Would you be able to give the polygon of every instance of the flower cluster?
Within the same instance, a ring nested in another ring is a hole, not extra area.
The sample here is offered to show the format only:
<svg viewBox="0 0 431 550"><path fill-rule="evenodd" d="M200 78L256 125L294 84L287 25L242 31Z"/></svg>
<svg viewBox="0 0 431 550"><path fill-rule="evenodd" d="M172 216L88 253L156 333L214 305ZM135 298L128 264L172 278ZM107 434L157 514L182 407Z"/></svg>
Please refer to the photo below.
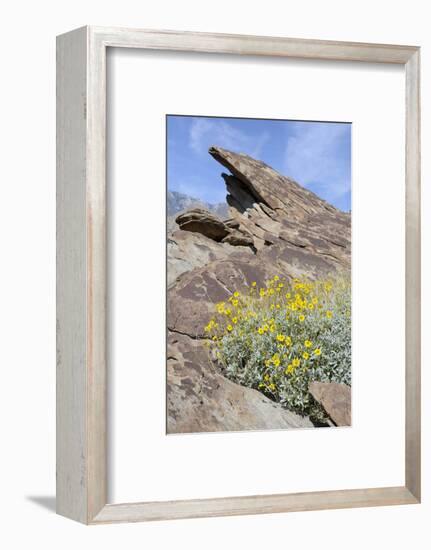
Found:
<svg viewBox="0 0 431 550"><path fill-rule="evenodd" d="M289 409L302 414L307 414L318 420L324 419L323 411L314 401L308 391L309 383L313 381L333 381L351 384L351 332L350 285L347 278L316 281L295 279L291 281L275 276L260 287L253 280L245 292L235 291L227 301L216 304L214 317L204 329L211 343L211 352L217 359L227 377L243 385L257 389Z"/></svg>

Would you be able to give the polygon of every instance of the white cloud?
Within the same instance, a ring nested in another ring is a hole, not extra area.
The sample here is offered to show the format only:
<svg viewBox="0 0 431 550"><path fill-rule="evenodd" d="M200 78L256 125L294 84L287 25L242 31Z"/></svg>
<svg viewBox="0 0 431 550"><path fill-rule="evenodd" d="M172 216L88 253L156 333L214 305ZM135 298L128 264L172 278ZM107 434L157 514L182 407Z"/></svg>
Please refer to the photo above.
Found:
<svg viewBox="0 0 431 550"><path fill-rule="evenodd" d="M350 192L350 163L340 151L341 147L348 136L351 127L347 124L297 123L294 127L294 134L288 137L285 154L285 173L297 181L331 202L337 201Z"/></svg>
<svg viewBox="0 0 431 550"><path fill-rule="evenodd" d="M189 144L191 149L198 154L206 154L210 145L215 145L238 152L243 152L257 158L260 156L262 149L270 137L269 133L265 131L258 135L248 134L236 128L225 120L221 119L196 118L191 122L189 137Z"/></svg>

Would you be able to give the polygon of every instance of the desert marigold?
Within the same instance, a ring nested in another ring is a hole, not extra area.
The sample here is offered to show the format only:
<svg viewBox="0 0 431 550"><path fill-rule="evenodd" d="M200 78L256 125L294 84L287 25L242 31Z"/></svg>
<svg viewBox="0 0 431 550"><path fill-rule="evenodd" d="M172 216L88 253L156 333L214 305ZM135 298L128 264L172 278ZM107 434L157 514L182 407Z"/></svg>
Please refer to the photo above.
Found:
<svg viewBox="0 0 431 550"><path fill-rule="evenodd" d="M240 293L237 291L235 291L233 295L236 299L237 298L240 296Z"/></svg>
<svg viewBox="0 0 431 550"><path fill-rule="evenodd" d="M327 311L326 312L326 316L329 320L330 319L333 317L333 312L329 310Z"/></svg>
<svg viewBox="0 0 431 550"><path fill-rule="evenodd" d="M315 354L313 355L320 356L321 354L321 348L316 348L313 353Z"/></svg>
<svg viewBox="0 0 431 550"><path fill-rule="evenodd" d="M230 333L233 329L232 324L231 326L230 323L227 327L227 329Z"/></svg>
<svg viewBox="0 0 431 550"><path fill-rule="evenodd" d="M252 287L256 287L257 284L256 281L253 281L251 284Z"/></svg>
<svg viewBox="0 0 431 550"><path fill-rule="evenodd" d="M293 367L298 367L300 364L300 359L298 358L294 358L292 362Z"/></svg>
<svg viewBox="0 0 431 550"><path fill-rule="evenodd" d="M278 334L276 338L278 340L276 341L283 342L285 341L285 336L282 334Z"/></svg>
<svg viewBox="0 0 431 550"><path fill-rule="evenodd" d="M304 322L305 321L305 317L302 313L298 318L300 322Z"/></svg>
<svg viewBox="0 0 431 550"><path fill-rule="evenodd" d="M304 352L302 355L302 357L306 360L310 359L309 358L309 354L308 352Z"/></svg>
<svg viewBox="0 0 431 550"><path fill-rule="evenodd" d="M305 340L304 345L306 348L310 348L312 346L312 342L309 340Z"/></svg>

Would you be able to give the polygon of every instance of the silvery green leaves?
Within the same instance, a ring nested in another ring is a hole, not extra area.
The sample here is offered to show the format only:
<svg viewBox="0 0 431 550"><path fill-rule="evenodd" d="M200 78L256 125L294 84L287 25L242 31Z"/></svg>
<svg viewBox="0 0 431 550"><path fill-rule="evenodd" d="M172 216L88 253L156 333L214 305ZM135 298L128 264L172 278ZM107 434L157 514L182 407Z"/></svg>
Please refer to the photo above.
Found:
<svg viewBox="0 0 431 550"><path fill-rule="evenodd" d="M351 317L350 304L351 300L350 285L347 277L332 280L318 281L294 280L289 282L275 277L259 289L252 283L247 294L234 293L227 303L217 303L215 316L206 330L212 335L213 351L226 377L244 386L255 388L292 411L309 416L318 421L325 421L325 415L322 409L313 399L308 390L310 382L336 382L351 385Z"/></svg>

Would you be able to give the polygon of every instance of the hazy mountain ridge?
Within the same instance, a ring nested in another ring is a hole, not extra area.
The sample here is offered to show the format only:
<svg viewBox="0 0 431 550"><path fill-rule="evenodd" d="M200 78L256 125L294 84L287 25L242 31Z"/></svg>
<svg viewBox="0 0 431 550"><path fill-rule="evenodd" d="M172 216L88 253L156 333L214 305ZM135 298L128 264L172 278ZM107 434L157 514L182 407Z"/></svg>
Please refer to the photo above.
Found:
<svg viewBox="0 0 431 550"><path fill-rule="evenodd" d="M174 231L169 234L167 246L168 276L167 323L168 328L167 377L167 433L185 433L295 428L312 426L310 419L291 412L251 388L234 383L223 376L217 364L211 362L205 344L207 336L205 328L213 317L216 303L229 301L236 290L248 296L252 280L260 288L276 275L290 281L296 278L313 280L337 277L350 272L351 242L351 217L320 198L314 193L260 161L248 156L218 147L211 147L208 152L227 172L222 174L227 190L228 215L220 216L199 204L189 205L185 202L174 202L170 209L180 208L188 210L172 216Z"/></svg>
<svg viewBox="0 0 431 550"><path fill-rule="evenodd" d="M167 191L167 211L168 221L174 225L175 223L173 218L181 212L194 208L202 208L215 214L222 219L226 219L228 216L228 206L226 202L214 203L207 203L189 195L175 191Z"/></svg>

